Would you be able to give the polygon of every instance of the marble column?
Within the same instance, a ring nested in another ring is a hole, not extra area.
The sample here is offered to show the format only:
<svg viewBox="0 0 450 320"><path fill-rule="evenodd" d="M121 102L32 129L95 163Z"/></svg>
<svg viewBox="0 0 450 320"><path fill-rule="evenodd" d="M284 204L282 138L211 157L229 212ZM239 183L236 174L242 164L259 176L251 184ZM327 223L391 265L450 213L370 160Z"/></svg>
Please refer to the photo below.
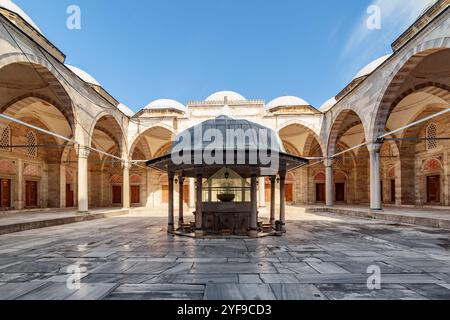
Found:
<svg viewBox="0 0 450 320"><path fill-rule="evenodd" d="M189 178L189 206L191 209L196 207L196 203L195 199L196 195L195 190L195 179L193 178Z"/></svg>
<svg viewBox="0 0 450 320"><path fill-rule="evenodd" d="M130 166L129 162L125 162L123 165L123 190L122 188L123 196L123 208L128 210L131 206L130 201L130 174L129 170Z"/></svg>
<svg viewBox="0 0 450 320"><path fill-rule="evenodd" d="M265 190L265 177L260 177L259 180L259 206L262 207L266 207Z"/></svg>
<svg viewBox="0 0 450 320"><path fill-rule="evenodd" d="M271 187L271 194L270 213L270 223L273 229L275 227L275 223L276 199L276 176L272 176L270 177Z"/></svg>
<svg viewBox="0 0 450 320"><path fill-rule="evenodd" d="M325 169L326 175L326 206L328 207L332 207L334 203L334 187L333 166L333 159L325 159L324 163L326 170Z"/></svg>
<svg viewBox="0 0 450 320"><path fill-rule="evenodd" d="M180 175L179 178L179 220L178 222L179 224L180 229L184 223L184 183L185 179L184 177Z"/></svg>
<svg viewBox="0 0 450 320"><path fill-rule="evenodd" d="M174 173L168 173L168 231L169 233L174 231Z"/></svg>
<svg viewBox="0 0 450 320"><path fill-rule="evenodd" d="M284 172L280 172L279 177L280 175L280 221L283 233L284 232L286 232L286 226L285 207L285 191L286 173Z"/></svg>
<svg viewBox="0 0 450 320"><path fill-rule="evenodd" d="M79 146L77 150L78 156L78 213L88 213L89 209L88 200L88 158L91 150L83 146Z"/></svg>
<svg viewBox="0 0 450 320"><path fill-rule="evenodd" d="M380 153L382 144L374 143L368 146L370 156L370 210L382 210L381 195L381 187L380 164Z"/></svg>
<svg viewBox="0 0 450 320"><path fill-rule="evenodd" d="M257 222L257 212L258 208L257 199L257 176L252 174L251 179L251 208L250 227L249 236L252 237L257 237L258 233Z"/></svg>
<svg viewBox="0 0 450 320"><path fill-rule="evenodd" d="M203 216L202 212L203 206L203 179L202 174L198 174L197 176L196 201L196 213L195 217L196 225L196 229L195 233L196 237L203 237Z"/></svg>
<svg viewBox="0 0 450 320"><path fill-rule="evenodd" d="M17 203L15 207L15 209L19 210L23 209L25 204L24 201L24 179L23 174L24 164L22 159L18 159L17 162L18 169L17 173Z"/></svg>

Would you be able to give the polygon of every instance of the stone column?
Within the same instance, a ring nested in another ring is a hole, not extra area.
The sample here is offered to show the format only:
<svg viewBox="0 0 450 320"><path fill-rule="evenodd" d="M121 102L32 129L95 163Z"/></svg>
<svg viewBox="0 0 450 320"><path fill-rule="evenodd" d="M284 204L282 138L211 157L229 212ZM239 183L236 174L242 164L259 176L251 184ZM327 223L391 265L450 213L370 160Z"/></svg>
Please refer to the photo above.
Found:
<svg viewBox="0 0 450 320"><path fill-rule="evenodd" d="M193 178L189 178L189 206L190 208L194 208L196 207L195 196L196 198L195 189L195 179Z"/></svg>
<svg viewBox="0 0 450 320"><path fill-rule="evenodd" d="M381 197L381 189L380 166L380 152L382 144L374 143L368 146L370 156L370 210L382 210Z"/></svg>
<svg viewBox="0 0 450 320"><path fill-rule="evenodd" d="M266 207L265 190L265 177L260 177L259 180L259 206L262 207Z"/></svg>
<svg viewBox="0 0 450 320"><path fill-rule="evenodd" d="M251 210L250 225L249 236L252 237L257 237L258 232L257 227L257 212L258 208L257 199L257 179L256 175L252 175L251 178Z"/></svg>
<svg viewBox="0 0 450 320"><path fill-rule="evenodd" d="M122 191L123 193L123 208L128 210L131 206L130 201L130 174L129 170L130 168L130 164L129 162L125 162L124 164L123 162L123 187Z"/></svg>
<svg viewBox="0 0 450 320"><path fill-rule="evenodd" d="M195 217L196 223L196 229L195 233L196 237L203 237L203 216L202 212L203 202L203 179L202 174L197 174L197 179L196 200L196 213Z"/></svg>
<svg viewBox="0 0 450 320"><path fill-rule="evenodd" d="M179 219L178 223L181 228L184 223L184 183L185 179L184 177L180 175L179 178Z"/></svg>
<svg viewBox="0 0 450 320"><path fill-rule="evenodd" d="M286 176L286 172L280 172L279 177L280 175L280 221L283 233L284 232L286 232L286 227L285 208L285 188Z"/></svg>
<svg viewBox="0 0 450 320"><path fill-rule="evenodd" d="M270 214L270 223L273 229L275 226L275 219L276 195L276 176L272 176L270 177L271 187L271 195Z"/></svg>
<svg viewBox="0 0 450 320"><path fill-rule="evenodd" d="M17 176L17 201L16 208L14 209L20 210L24 208L24 184L23 171L24 167L23 160L18 158L17 163L18 167Z"/></svg>
<svg viewBox="0 0 450 320"><path fill-rule="evenodd" d="M324 163L326 170L326 206L328 207L332 207L334 203L334 185L333 168L332 163L333 165L333 159L325 159Z"/></svg>
<svg viewBox="0 0 450 320"><path fill-rule="evenodd" d="M89 209L88 202L88 158L91 150L83 146L79 146L77 149L78 157L78 213L88 213Z"/></svg>
<svg viewBox="0 0 450 320"><path fill-rule="evenodd" d="M174 173L168 173L168 201L168 231L169 233L174 231Z"/></svg>

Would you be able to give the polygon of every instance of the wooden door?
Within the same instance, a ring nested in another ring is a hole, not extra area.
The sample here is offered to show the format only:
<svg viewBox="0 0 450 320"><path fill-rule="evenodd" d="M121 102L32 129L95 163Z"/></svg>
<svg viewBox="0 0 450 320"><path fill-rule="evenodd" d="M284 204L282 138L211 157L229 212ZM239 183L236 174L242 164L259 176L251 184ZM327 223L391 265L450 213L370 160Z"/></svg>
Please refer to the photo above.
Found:
<svg viewBox="0 0 450 320"><path fill-rule="evenodd" d="M391 180L390 193L390 199L391 203L395 203L396 201L396 185L395 180Z"/></svg>
<svg viewBox="0 0 450 320"><path fill-rule="evenodd" d="M1 202L0 207L4 208L8 208L11 207L11 180L7 179L2 179L0 183L0 196Z"/></svg>
<svg viewBox="0 0 450 320"><path fill-rule="evenodd" d="M169 189L167 185L163 185L162 188L162 203L167 204L169 201L169 194L168 189Z"/></svg>
<svg viewBox="0 0 450 320"><path fill-rule="evenodd" d="M121 204L122 202L122 187L120 186L112 186L112 203L115 204Z"/></svg>
<svg viewBox="0 0 450 320"><path fill-rule="evenodd" d="M335 186L335 194L336 202L344 202L345 200L345 183L336 183Z"/></svg>
<svg viewBox="0 0 450 320"><path fill-rule="evenodd" d="M321 203L327 202L326 201L326 185L323 183L320 183L316 184L316 202Z"/></svg>
<svg viewBox="0 0 450 320"><path fill-rule="evenodd" d="M285 187L285 201L289 203L290 201L292 204L293 200L293 184L286 184Z"/></svg>
<svg viewBox="0 0 450 320"><path fill-rule="evenodd" d="M72 189L70 184L66 184L66 208L69 208L74 207L74 191Z"/></svg>
<svg viewBox="0 0 450 320"><path fill-rule="evenodd" d="M26 181L26 196L25 194L26 200L26 207L37 207L38 203L37 196L37 182L35 181Z"/></svg>
<svg viewBox="0 0 450 320"><path fill-rule="evenodd" d="M131 186L130 195L131 193L131 204L140 204L140 186Z"/></svg>
<svg viewBox="0 0 450 320"><path fill-rule="evenodd" d="M440 203L440 176L431 176L427 177L427 199L429 203Z"/></svg>
<svg viewBox="0 0 450 320"><path fill-rule="evenodd" d="M189 204L189 185L184 185L183 188L183 200L185 204Z"/></svg>
<svg viewBox="0 0 450 320"><path fill-rule="evenodd" d="M380 190L381 202L384 203L384 197L385 199L384 192L384 188L383 188L384 186L383 181L380 181Z"/></svg>

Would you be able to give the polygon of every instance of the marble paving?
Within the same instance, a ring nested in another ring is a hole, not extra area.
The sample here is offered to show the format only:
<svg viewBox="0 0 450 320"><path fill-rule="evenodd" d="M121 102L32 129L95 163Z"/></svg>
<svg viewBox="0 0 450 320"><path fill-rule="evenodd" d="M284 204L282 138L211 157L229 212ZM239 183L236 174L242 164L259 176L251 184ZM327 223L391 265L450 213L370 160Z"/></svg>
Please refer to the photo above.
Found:
<svg viewBox="0 0 450 320"><path fill-rule="evenodd" d="M22 232L0 236L0 299L92 300L97 299L117 300L124 299L174 299L178 300L225 299L238 300L242 299L263 300L286 299L294 300L359 299L450 299L450 231L324 214L290 213L287 236L256 239L194 239L170 236L165 232L165 218L144 215L119 217ZM370 290L367 285L369 277L368 268L376 266L381 272L380 290Z"/></svg>

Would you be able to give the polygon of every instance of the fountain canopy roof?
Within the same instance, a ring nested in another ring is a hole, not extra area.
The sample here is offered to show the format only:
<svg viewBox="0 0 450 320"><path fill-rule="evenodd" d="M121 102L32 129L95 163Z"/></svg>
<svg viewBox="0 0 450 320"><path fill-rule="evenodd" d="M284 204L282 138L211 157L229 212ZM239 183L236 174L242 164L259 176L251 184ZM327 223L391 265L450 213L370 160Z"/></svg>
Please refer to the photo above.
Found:
<svg viewBox="0 0 450 320"><path fill-rule="evenodd" d="M278 135L271 129L244 119L236 119L223 115L213 119L205 121L180 133L174 140L170 154L148 161L147 165L151 168L166 172L181 173L185 176L194 177L201 173L205 179L216 173L219 168L228 167L243 177L249 177L253 175L274 175L282 171L289 171L297 168L307 163L305 159L295 156L286 154Z"/></svg>

